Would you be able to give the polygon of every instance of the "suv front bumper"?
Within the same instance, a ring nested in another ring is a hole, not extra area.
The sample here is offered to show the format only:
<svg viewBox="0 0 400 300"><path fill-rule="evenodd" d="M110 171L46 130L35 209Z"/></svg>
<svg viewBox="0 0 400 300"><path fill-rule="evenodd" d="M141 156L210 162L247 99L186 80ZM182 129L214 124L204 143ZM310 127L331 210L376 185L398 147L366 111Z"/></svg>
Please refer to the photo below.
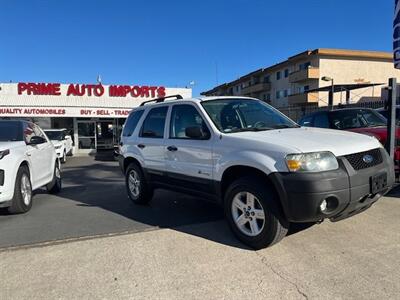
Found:
<svg viewBox="0 0 400 300"><path fill-rule="evenodd" d="M288 221L293 222L311 222L318 221L328 218L332 221L338 221L350 217L367 209L376 201L390 190L394 183L394 170L393 161L382 147L381 152L383 162L375 166L355 171L345 157L338 157L339 169L331 171L312 173L273 173L268 176L274 184L281 200L283 211ZM372 193L371 186L371 178L376 175L386 173L386 180L387 184L385 188L376 193ZM320 205L325 200L332 204L331 208L324 212L320 211Z"/></svg>

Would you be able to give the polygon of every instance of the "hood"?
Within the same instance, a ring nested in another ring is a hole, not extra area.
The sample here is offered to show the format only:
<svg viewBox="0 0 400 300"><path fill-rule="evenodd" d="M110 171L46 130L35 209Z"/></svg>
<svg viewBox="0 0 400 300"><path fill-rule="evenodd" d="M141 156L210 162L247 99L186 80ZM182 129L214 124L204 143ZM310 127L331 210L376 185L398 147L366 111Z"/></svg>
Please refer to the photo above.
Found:
<svg viewBox="0 0 400 300"><path fill-rule="evenodd" d="M373 137L355 133L344 131L328 129L305 127L295 128L253 132L243 132L232 134L244 140L255 142L267 142L270 144L279 145L288 149L293 149L293 153L300 152L309 152L330 151L336 156L341 156L353 153L361 152L380 147L382 146L377 139Z"/></svg>
<svg viewBox="0 0 400 300"><path fill-rule="evenodd" d="M381 141L385 142L387 139L387 127L383 126L378 126L380 127L372 127L360 128L348 129L348 131L359 133L363 134L372 135L376 137ZM396 138L399 139L400 137L400 129L398 126L396 129Z"/></svg>
<svg viewBox="0 0 400 300"><path fill-rule="evenodd" d="M63 144L62 141L56 140L51 140L51 141L54 146L58 146Z"/></svg>
<svg viewBox="0 0 400 300"><path fill-rule="evenodd" d="M26 145L24 141L11 141L4 142L0 141L0 151L6 150L7 149L11 149L23 146L27 146Z"/></svg>

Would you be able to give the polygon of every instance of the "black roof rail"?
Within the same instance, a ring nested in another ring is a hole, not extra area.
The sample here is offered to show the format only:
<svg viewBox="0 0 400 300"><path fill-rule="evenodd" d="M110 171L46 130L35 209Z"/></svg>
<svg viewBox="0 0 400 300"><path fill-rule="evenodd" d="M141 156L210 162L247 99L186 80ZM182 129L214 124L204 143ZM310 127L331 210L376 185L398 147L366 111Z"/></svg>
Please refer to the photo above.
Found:
<svg viewBox="0 0 400 300"><path fill-rule="evenodd" d="M181 95L177 94L176 95L172 95L158 98L142 102L140 105L141 106L143 106L148 103L153 102L157 103L164 102L165 99L174 98L179 99L183 99L183 97Z"/></svg>

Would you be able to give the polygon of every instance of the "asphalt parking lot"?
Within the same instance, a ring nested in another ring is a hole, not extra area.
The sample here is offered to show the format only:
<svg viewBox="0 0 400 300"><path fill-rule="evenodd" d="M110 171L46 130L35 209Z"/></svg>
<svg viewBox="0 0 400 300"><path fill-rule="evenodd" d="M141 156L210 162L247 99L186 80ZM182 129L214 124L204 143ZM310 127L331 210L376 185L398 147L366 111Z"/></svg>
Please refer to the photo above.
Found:
<svg viewBox="0 0 400 300"><path fill-rule="evenodd" d="M0 248L26 245L68 239L132 232L137 232L159 228L169 228L221 219L222 213L218 206L211 203L199 201L191 197L166 191L157 191L153 200L149 206L137 206L131 203L127 197L124 180L117 163L105 155L98 157L71 157L63 167L63 188L62 193L56 196L49 194L44 190L37 191L34 197L33 208L28 214L20 215L9 215L4 209L0 210Z"/></svg>
<svg viewBox="0 0 400 300"><path fill-rule="evenodd" d="M319 225L311 224L300 224L292 227L289 236L273 247L257 251L250 250L235 239L223 220L221 211L217 206L183 195L158 190L150 206L136 206L131 204L125 195L124 184L115 161L100 161L90 157L71 158L64 167L64 191L58 196L47 195L43 190L37 193L32 211L24 215L11 216L2 211L0 215L0 279L2 286L0 297L17 299L70 298L205 299L349 299L400 299L400 193L397 188L387 197L383 198L369 210L352 218L335 223L325 222ZM24 278L24 288L21 288L20 278Z"/></svg>

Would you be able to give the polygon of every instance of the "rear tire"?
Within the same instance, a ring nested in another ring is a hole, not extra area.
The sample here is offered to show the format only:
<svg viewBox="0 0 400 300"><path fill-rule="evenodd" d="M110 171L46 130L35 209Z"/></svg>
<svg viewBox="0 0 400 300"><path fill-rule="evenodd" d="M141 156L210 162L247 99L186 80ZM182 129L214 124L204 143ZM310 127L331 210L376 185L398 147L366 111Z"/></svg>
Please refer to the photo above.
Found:
<svg viewBox="0 0 400 300"><path fill-rule="evenodd" d="M126 171L125 180L127 192L130 199L133 203L138 204L147 204L151 199L153 195L153 189L149 187L145 177L141 168L135 163L131 163L128 167Z"/></svg>
<svg viewBox="0 0 400 300"><path fill-rule="evenodd" d="M61 175L60 164L57 162L56 161L52 181L46 186L49 193L52 194L57 194L61 192L62 188L62 180Z"/></svg>
<svg viewBox="0 0 400 300"><path fill-rule="evenodd" d="M274 190L269 187L266 182L254 177L246 177L234 181L228 188L225 194L224 205L225 215L230 227L237 238L245 244L255 249L260 249L271 246L278 242L286 236L288 230L289 224L282 216L278 203L278 199Z"/></svg>
<svg viewBox="0 0 400 300"><path fill-rule="evenodd" d="M30 178L30 174L29 170L27 166L21 166L17 173L14 191L14 195L11 206L8 208L8 212L12 214L18 214L27 212L31 209L32 205L32 188Z"/></svg>

